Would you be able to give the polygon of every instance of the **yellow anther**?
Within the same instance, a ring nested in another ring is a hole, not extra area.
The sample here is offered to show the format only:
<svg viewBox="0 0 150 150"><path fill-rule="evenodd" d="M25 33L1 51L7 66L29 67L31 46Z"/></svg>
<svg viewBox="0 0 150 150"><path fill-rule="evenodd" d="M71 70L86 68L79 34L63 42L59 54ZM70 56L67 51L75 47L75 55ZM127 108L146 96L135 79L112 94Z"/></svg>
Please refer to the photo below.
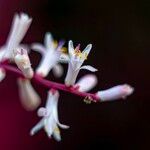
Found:
<svg viewBox="0 0 150 150"><path fill-rule="evenodd" d="M54 47L57 48L58 44L58 43L55 39L53 42Z"/></svg>
<svg viewBox="0 0 150 150"><path fill-rule="evenodd" d="M67 53L67 48L66 47L62 47L61 50L62 53Z"/></svg>
<svg viewBox="0 0 150 150"><path fill-rule="evenodd" d="M60 131L58 127L57 126L54 128L54 132L60 133Z"/></svg>

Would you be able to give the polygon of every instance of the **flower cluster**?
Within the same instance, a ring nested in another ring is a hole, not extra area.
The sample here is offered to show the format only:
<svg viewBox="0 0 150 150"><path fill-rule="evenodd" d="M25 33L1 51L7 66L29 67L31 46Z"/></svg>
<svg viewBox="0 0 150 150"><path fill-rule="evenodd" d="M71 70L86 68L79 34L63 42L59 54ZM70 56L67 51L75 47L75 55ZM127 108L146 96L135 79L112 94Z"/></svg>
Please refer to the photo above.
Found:
<svg viewBox="0 0 150 150"><path fill-rule="evenodd" d="M38 43L34 43L30 45L20 44L30 26L32 20L26 13L16 14L15 13L14 17L9 35L5 45L0 48L0 81L4 80L6 75L6 71L14 72L17 76L17 80L20 98L23 107L27 110L34 110L38 108L41 103L41 99L38 93L36 92L31 83L31 79L49 88L48 94L45 107L40 107L37 112L38 116L43 118L31 129L30 135L33 135L37 132L43 127L48 137L53 136L57 141L61 141L61 137L59 127L68 130L69 126L61 124L58 117L58 102L60 95L60 91L64 91L83 97L86 103L97 102L102 102L115 100L125 98L131 94L132 94L134 89L128 84L118 85L109 89L97 91L96 93L88 93L91 89L95 87L97 83L97 77L93 74L88 74L82 77L77 81L78 73L83 69L93 72L97 71L97 69L89 65L83 66L84 61L87 60L89 54L92 48L92 44L88 44L82 52L80 49L80 44L74 48L73 42L70 40L68 43L68 49L64 47L64 41L60 41L58 42L53 39L51 33L47 32L44 39L44 45ZM43 79L52 71L55 77L61 77L63 74L63 68L62 63L68 63L68 68L67 73L63 84ZM32 67L29 55L30 50L32 50L40 53L42 57L40 62L35 71ZM16 67L11 66L12 63L16 64Z"/></svg>

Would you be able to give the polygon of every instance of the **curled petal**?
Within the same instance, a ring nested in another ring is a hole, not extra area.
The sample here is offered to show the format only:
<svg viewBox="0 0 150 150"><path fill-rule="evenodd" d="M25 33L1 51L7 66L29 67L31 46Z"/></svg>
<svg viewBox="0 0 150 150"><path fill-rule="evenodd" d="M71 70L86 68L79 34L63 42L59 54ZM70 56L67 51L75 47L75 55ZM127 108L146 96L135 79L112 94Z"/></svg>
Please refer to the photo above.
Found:
<svg viewBox="0 0 150 150"><path fill-rule="evenodd" d="M123 85L119 85L103 91L99 91L97 94L97 95L100 99L102 101L109 101L118 99L123 98L125 98L133 93L134 89L134 88L129 85L125 84Z"/></svg>
<svg viewBox="0 0 150 150"><path fill-rule="evenodd" d="M97 77L96 76L92 74L89 74L84 76L80 79L79 80L75 85L75 87L79 87L78 90L82 92L86 92L91 90L91 89L95 87L98 81L97 82Z"/></svg>
<svg viewBox="0 0 150 150"><path fill-rule="evenodd" d="M79 69L84 69L88 70L92 72L94 72L99 71L97 69L89 65L84 65L86 66L83 66Z"/></svg>
<svg viewBox="0 0 150 150"><path fill-rule="evenodd" d="M46 48L41 44L37 43L33 43L31 46L31 49L37 52L38 52L43 56L45 53L46 55Z"/></svg>
<svg viewBox="0 0 150 150"><path fill-rule="evenodd" d="M32 86L30 82L30 80L26 79L19 78L17 84L18 82L19 90L19 94L21 101L22 104L25 109L30 111L34 110L40 105L41 101L40 97L37 93Z"/></svg>

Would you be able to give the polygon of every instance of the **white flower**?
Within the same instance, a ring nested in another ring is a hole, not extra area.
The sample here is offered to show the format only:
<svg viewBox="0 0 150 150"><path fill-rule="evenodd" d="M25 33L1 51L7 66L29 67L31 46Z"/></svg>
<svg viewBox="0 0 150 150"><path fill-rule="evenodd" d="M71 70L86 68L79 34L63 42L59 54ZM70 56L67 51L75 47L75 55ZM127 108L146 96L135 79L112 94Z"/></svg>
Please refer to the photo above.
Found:
<svg viewBox="0 0 150 150"><path fill-rule="evenodd" d="M94 88L96 85L98 81L96 76L92 74L88 74L80 78L74 86L74 88L77 88L79 90L77 91L83 92L87 92Z"/></svg>
<svg viewBox="0 0 150 150"><path fill-rule="evenodd" d="M46 132L48 137L51 138L52 134L54 138L58 141L62 140L61 139L60 132L58 126L64 129L70 128L69 127L60 123L58 117L58 101L59 95L58 91L52 89L52 90L49 91L47 100L46 107L44 108L40 108L38 111L38 116L43 117L39 123L33 127L30 133L32 135L33 135L42 128L44 128L45 132Z"/></svg>
<svg viewBox="0 0 150 150"><path fill-rule="evenodd" d="M18 87L20 99L23 106L26 110L30 111L34 110L39 106L41 102L41 98L40 97L33 87L32 86L30 80L21 78L18 78Z"/></svg>
<svg viewBox="0 0 150 150"><path fill-rule="evenodd" d="M54 73L54 74L56 77L60 77L63 73L63 69L61 65L58 64L60 60L61 57L64 62L67 58L64 57L68 57L66 55L62 55L61 49L62 50L63 43L61 42L58 44L54 41L52 36L51 33L47 33L45 34L44 45L37 43L32 44L31 48L36 51L40 53L42 56L42 60L41 60L39 65L36 70L36 73L42 76L42 77L46 77L52 68Z"/></svg>
<svg viewBox="0 0 150 150"><path fill-rule="evenodd" d="M13 20L10 32L9 34L5 45L1 47L0 52L0 61L4 60L9 59L13 60L13 50L21 46L20 44L26 33L32 21L32 19L28 17L28 15L24 13L19 14L15 14Z"/></svg>
<svg viewBox="0 0 150 150"><path fill-rule="evenodd" d="M27 78L32 78L34 73L32 68L31 65L30 60L28 55L27 50L20 48L22 49L18 49L14 50L14 58L15 62L20 70L22 71L23 75Z"/></svg>
<svg viewBox="0 0 150 150"><path fill-rule="evenodd" d="M72 41L69 41L68 47L69 53L69 59L68 70L65 80L65 84L68 86L74 85L78 74L81 69L84 69L89 70L93 72L97 71L98 70L93 67L88 65L86 66L82 66L81 68L81 66L85 60L86 60L89 53L92 47L92 44L87 45L87 46L83 51L82 53L79 48L80 48L80 45L78 45L74 50L73 43Z"/></svg>
<svg viewBox="0 0 150 150"><path fill-rule="evenodd" d="M123 85L119 85L106 90L100 91L95 94L100 98L101 101L109 101L116 100L121 98L125 98L133 93L134 89L134 88L129 85L125 84Z"/></svg>

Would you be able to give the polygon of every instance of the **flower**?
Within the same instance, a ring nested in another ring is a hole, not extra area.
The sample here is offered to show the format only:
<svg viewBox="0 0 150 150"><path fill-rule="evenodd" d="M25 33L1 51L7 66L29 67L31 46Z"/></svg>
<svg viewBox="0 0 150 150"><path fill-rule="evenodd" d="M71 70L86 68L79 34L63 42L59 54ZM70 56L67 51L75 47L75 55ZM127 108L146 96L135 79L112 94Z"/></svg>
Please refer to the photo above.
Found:
<svg viewBox="0 0 150 150"><path fill-rule="evenodd" d="M21 13L19 17L19 14L15 14L13 19L11 29L9 34L5 45L0 48L0 62L7 60L9 60L14 61L13 56L13 50L19 47L25 47L25 45L22 45L20 44L28 29L32 21L32 19L28 17L28 15L24 13ZM0 69L0 81L2 81L5 77L5 70L1 68Z"/></svg>
<svg viewBox="0 0 150 150"><path fill-rule="evenodd" d="M99 90L96 94L98 98L99 97L101 101L109 101L116 100L121 98L125 98L133 93L134 89L134 88L127 84L122 84L124 85L119 85L106 90L100 91Z"/></svg>
<svg viewBox="0 0 150 150"><path fill-rule="evenodd" d="M35 90L32 86L32 85L29 79L18 78L17 80L18 86L19 94L21 102L24 108L29 111L35 110L40 104L41 103L41 99L37 92Z"/></svg>
<svg viewBox="0 0 150 150"><path fill-rule="evenodd" d="M43 107L38 110L38 115L39 117L43 117L40 121L40 122L35 125L31 130L30 134L33 135L42 128L44 128L45 132L46 132L48 137L51 138L52 134L54 138L58 141L60 141L61 140L60 131L58 127L58 126L64 129L66 129L70 127L65 125L64 125L59 122L58 115L58 104L59 92L56 90L53 89L49 91L48 94L47 102L45 108L43 108Z"/></svg>
<svg viewBox="0 0 150 150"><path fill-rule="evenodd" d="M9 59L13 60L13 50L19 47L22 47L22 45L20 45L20 44L26 33L32 21L32 19L28 17L28 15L24 13L19 14L15 14L13 20L10 32L9 34L5 45L1 47L0 54L0 61L7 60L5 59Z"/></svg>
<svg viewBox="0 0 150 150"><path fill-rule="evenodd" d="M62 54L63 47L62 47L64 43L61 41L57 44L58 43L54 41L52 36L51 33L46 33L45 36L44 42L44 46L41 44L37 43L33 43L31 47L34 50L38 52L42 55L42 60L41 60L39 65L36 70L36 73L42 76L42 77L46 77L52 68L54 74L56 77L60 77L63 73L63 69L61 65L59 64L58 64L60 60L66 61L65 60L66 55Z"/></svg>
<svg viewBox="0 0 150 150"><path fill-rule="evenodd" d="M83 51L82 53L80 50L80 45L78 45L74 50L73 44L74 43L70 40L68 44L69 56L68 69L67 74L65 80L65 84L68 86L74 85L78 74L81 69L84 69L94 72L98 70L93 67L88 65L84 66L82 66L83 62L86 60L89 53L92 47L92 44L87 45L87 46Z"/></svg>
<svg viewBox="0 0 150 150"><path fill-rule="evenodd" d="M32 68L31 65L30 60L28 55L27 50L20 48L22 49L18 49L14 50L14 58L15 62L18 67L22 72L25 77L28 78L32 78L34 73Z"/></svg>

